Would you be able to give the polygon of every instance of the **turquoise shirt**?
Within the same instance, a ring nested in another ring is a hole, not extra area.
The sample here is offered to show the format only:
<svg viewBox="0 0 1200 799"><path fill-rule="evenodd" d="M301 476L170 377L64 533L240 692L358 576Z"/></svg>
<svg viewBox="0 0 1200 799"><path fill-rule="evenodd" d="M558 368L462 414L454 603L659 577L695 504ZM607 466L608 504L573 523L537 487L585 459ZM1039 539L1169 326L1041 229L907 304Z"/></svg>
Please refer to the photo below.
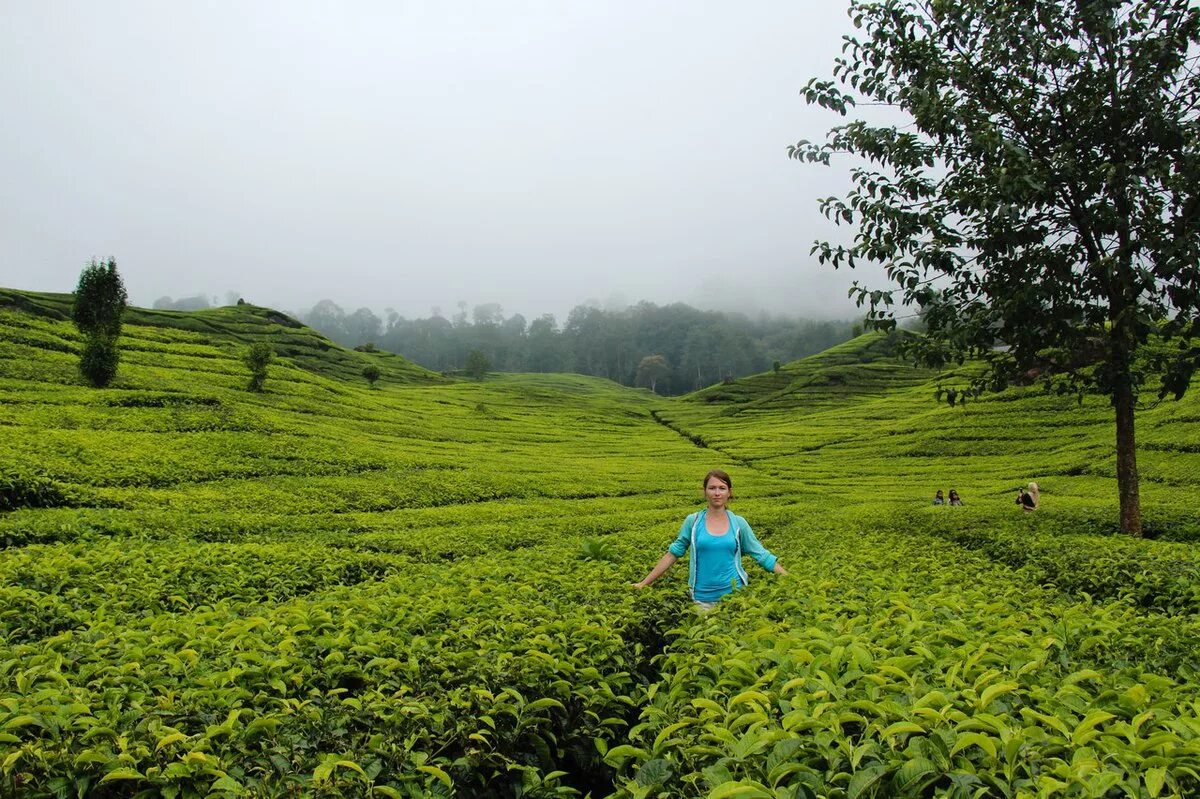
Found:
<svg viewBox="0 0 1200 799"><path fill-rule="evenodd" d="M777 558L761 545L746 520L728 510L730 530L724 536L714 536L708 532L704 524L707 509L690 515L685 519L675 540L667 550L677 557L681 557L691 548L693 553L689 560L689 592L695 601L711 602L748 583L749 579L741 563L742 555L750 555L765 571L773 571Z"/></svg>
<svg viewBox="0 0 1200 799"><path fill-rule="evenodd" d="M693 557L696 561L696 577L693 589L693 597L696 601L713 602L741 585L734 563L736 555L736 537L731 530L720 536L715 535L708 531L705 520L701 518L694 543Z"/></svg>

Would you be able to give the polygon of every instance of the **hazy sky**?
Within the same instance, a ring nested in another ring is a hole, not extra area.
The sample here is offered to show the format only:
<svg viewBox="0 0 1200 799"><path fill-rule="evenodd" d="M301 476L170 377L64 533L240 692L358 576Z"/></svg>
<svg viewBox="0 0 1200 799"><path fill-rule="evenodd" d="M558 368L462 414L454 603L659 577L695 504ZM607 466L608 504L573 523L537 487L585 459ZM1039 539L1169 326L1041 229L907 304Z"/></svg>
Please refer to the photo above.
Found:
<svg viewBox="0 0 1200 799"><path fill-rule="evenodd" d="M805 105L798 92L810 76L828 77L850 23L843 2L752 0L743 3L510 0L503 2L57 2L0 0L0 287L69 292L90 257L115 255L134 304L149 305L158 297L238 292L252 302L300 311L327 297L346 309L391 307L410 317L495 301L508 313L559 315L586 299L691 303L696 306L849 316L846 288L857 274L817 266L807 253L814 237L835 235L817 209L817 198L845 191L845 171L788 161L785 147L801 138L820 139L838 117Z"/></svg>

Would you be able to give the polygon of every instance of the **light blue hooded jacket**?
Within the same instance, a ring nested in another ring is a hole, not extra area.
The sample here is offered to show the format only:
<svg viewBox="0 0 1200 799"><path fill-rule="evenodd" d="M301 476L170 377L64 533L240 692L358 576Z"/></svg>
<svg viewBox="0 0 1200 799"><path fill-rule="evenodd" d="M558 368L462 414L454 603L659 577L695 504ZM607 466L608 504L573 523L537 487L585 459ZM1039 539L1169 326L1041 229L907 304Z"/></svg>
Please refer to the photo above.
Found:
<svg viewBox="0 0 1200 799"><path fill-rule="evenodd" d="M726 510L736 541L734 561L735 569L742 586L748 585L749 579L741 563L743 555L751 556L765 571L772 572L778 557L767 550L758 540L749 524L741 517ZM707 512L707 508L690 515L685 519L675 540L667 550L678 558L683 556L690 548L694 547L698 529ZM697 560L694 554L689 560L689 575L688 579L689 595L694 598L697 570Z"/></svg>

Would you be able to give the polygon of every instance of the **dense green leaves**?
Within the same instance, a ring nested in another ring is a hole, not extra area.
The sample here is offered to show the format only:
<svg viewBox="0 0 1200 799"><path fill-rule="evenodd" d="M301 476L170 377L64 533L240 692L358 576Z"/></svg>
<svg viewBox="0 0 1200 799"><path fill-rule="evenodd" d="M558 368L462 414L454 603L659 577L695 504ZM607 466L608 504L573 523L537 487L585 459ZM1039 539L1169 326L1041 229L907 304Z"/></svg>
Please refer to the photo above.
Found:
<svg viewBox="0 0 1200 799"><path fill-rule="evenodd" d="M120 358L117 345L127 302L127 295L121 278L117 271L115 260L110 258L106 263L101 264L94 259L81 273L74 297L72 316L79 331L83 334L84 343L79 366L80 373L93 387L105 387L115 379Z"/></svg>
<svg viewBox="0 0 1200 799"><path fill-rule="evenodd" d="M267 377L269 364L274 360L274 349L266 342L256 342L250 346L244 357L244 361L251 372L251 378L248 387L251 391L262 392Z"/></svg>
<svg viewBox="0 0 1200 799"><path fill-rule="evenodd" d="M95 387L104 387L109 385L116 376L119 363L119 353L116 340L101 336L86 336L84 343L83 350L80 357L79 371L87 381Z"/></svg>
<svg viewBox="0 0 1200 799"><path fill-rule="evenodd" d="M94 259L81 273L75 293L72 314L76 327L84 336L115 340L120 334L127 301L127 294L113 258L101 264Z"/></svg>

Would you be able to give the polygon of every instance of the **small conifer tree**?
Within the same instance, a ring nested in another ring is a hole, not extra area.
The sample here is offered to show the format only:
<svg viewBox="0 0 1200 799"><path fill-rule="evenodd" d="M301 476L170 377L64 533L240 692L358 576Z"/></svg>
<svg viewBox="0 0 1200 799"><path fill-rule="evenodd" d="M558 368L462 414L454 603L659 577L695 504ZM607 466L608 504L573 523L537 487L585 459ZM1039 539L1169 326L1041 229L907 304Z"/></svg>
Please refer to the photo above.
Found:
<svg viewBox="0 0 1200 799"><path fill-rule="evenodd" d="M251 372L251 379L248 387L249 391L262 392L268 373L268 365L274 360L274 353L270 345L265 342L258 342L253 344L244 356L244 360Z"/></svg>
<svg viewBox="0 0 1200 799"><path fill-rule="evenodd" d="M76 326L83 335L84 343L79 367L82 374L94 387L106 387L116 376L119 359L117 343L128 298L114 258L102 263L94 259L82 271L76 288L72 314Z"/></svg>
<svg viewBox="0 0 1200 799"><path fill-rule="evenodd" d="M89 335L85 339L79 366L80 372L93 387L102 388L110 384L116 375L119 361L119 353L115 339L102 336Z"/></svg>

